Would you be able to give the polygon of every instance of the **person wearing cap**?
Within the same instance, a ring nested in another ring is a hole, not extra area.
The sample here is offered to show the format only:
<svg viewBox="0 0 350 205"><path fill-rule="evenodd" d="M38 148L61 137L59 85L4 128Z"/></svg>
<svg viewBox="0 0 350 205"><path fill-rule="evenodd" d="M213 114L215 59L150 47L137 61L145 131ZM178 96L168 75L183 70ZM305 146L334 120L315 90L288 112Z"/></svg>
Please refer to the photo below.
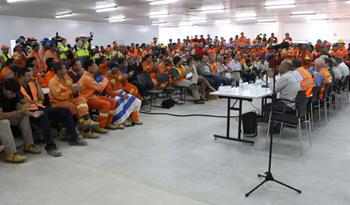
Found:
<svg viewBox="0 0 350 205"><path fill-rule="evenodd" d="M58 43L57 47L60 59L64 62L68 60L68 57L69 49L66 43L66 39L64 37L60 37L60 41Z"/></svg>
<svg viewBox="0 0 350 205"><path fill-rule="evenodd" d="M34 57L36 59L37 65L35 69L35 72L38 73L44 73L46 70L46 65L44 60L41 56L39 52L40 51L40 47L39 43L35 42L33 42L32 45L32 51L29 53L28 58Z"/></svg>
<svg viewBox="0 0 350 205"><path fill-rule="evenodd" d="M289 33L287 33L289 32L285 33L285 37L282 42L285 42L292 43L292 38L291 38Z"/></svg>
<svg viewBox="0 0 350 205"><path fill-rule="evenodd" d="M45 61L49 58L54 58L52 59L56 62L60 62L60 59L58 55L58 51L54 40L50 40L46 42L46 45L47 49L44 56L44 61L47 62Z"/></svg>
<svg viewBox="0 0 350 205"><path fill-rule="evenodd" d="M331 55L335 57L347 58L346 57L348 56L348 52L346 48L345 47L345 41L342 39L340 39L334 48L335 48Z"/></svg>
<svg viewBox="0 0 350 205"><path fill-rule="evenodd" d="M1 47L1 51L2 51L0 55L0 57L1 57L3 58L5 63L10 59L13 57L9 54L9 46L7 44L3 44Z"/></svg>
<svg viewBox="0 0 350 205"><path fill-rule="evenodd" d="M90 44L86 35L85 34L81 34L79 38L77 40L75 47L76 48L75 57L84 64L85 60L87 60L89 58L90 54Z"/></svg>

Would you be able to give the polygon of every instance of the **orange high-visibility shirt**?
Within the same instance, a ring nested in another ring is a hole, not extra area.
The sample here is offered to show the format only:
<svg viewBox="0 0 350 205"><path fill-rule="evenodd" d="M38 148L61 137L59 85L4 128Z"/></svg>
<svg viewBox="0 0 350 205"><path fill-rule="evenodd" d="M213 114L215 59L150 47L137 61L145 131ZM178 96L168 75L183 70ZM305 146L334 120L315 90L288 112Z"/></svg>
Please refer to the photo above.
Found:
<svg viewBox="0 0 350 205"><path fill-rule="evenodd" d="M101 83L97 83L93 75L86 71L85 71L80 79L78 83L79 91L79 95L87 99L94 96L96 92L101 92L104 90L108 83L108 79L104 77L102 82Z"/></svg>
<svg viewBox="0 0 350 205"><path fill-rule="evenodd" d="M60 62L60 58L59 57L56 53L51 50L47 50L45 53L44 57L44 61L46 65L46 60L49 58L53 58L55 62Z"/></svg>
<svg viewBox="0 0 350 205"><path fill-rule="evenodd" d="M50 80L49 85L49 94L50 102L53 104L70 99L73 93L73 83L72 79L68 76L67 75L63 78L65 79L61 79L56 75Z"/></svg>
<svg viewBox="0 0 350 205"><path fill-rule="evenodd" d="M41 58L40 53L34 50L32 50L28 57L28 58L35 57L36 61L38 62L38 66L35 71L38 72L42 72L46 71L46 65L43 58Z"/></svg>
<svg viewBox="0 0 350 205"><path fill-rule="evenodd" d="M45 77L37 76L36 77L37 79L40 85L40 86L45 88L48 87L49 81L55 76L54 72L50 71L49 71L43 76Z"/></svg>
<svg viewBox="0 0 350 205"><path fill-rule="evenodd" d="M13 74L14 74L12 70L7 66L3 68L0 72L0 82L1 82L7 79L8 77L9 76Z"/></svg>

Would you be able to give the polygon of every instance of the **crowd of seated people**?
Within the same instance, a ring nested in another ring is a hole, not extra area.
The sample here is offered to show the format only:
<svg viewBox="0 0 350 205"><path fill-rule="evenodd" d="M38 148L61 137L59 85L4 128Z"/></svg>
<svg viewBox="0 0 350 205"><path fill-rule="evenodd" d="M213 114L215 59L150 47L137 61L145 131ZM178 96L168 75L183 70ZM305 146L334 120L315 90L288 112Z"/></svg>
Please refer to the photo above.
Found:
<svg viewBox="0 0 350 205"><path fill-rule="evenodd" d="M271 78L274 73L270 69L279 65L276 70L280 73L276 88L284 98L293 100L299 90L304 90L309 96L314 85L321 87L320 99L326 86L334 79L343 79L349 75L349 52L343 40L333 44L319 40L314 44L295 44L288 32L280 42L273 33L269 36L259 34L252 41L242 33L228 40L216 36L212 39L210 35L183 39L178 39L175 43L171 38L167 45L158 42L157 37L148 43L140 44L120 45L114 41L111 45L91 47L91 38L83 35L76 38L74 47L63 37L46 38L40 41L32 36L28 37L20 36L17 40L11 56L7 44L1 45L0 64L0 136L5 162L22 163L27 158L17 152L11 126L16 126L21 130L24 143L24 153L38 154L42 151L34 143L32 128L37 128L46 142L45 149L50 156L61 157L50 129L50 123L61 123L65 129L69 145L83 146L87 144L84 139L95 139L111 130L122 129L135 125L142 125L139 113L142 105L149 102L148 90L157 89L164 89L170 86L179 86L188 89L192 95L194 104L203 104L209 100L217 100L209 94L223 85L235 85L241 82L253 82L265 75ZM274 45L284 41L284 47L277 50L269 49ZM48 89L47 93L43 93L43 88ZM161 80L159 76L167 76Z"/></svg>

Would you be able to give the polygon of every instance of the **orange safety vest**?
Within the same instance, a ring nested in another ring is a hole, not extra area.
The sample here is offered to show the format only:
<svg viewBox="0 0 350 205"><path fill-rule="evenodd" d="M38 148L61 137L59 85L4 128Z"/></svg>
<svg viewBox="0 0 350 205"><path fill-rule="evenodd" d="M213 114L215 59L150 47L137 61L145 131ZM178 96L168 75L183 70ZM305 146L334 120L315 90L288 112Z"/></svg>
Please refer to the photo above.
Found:
<svg viewBox="0 0 350 205"><path fill-rule="evenodd" d="M312 75L303 67L300 68L296 70L299 72L303 79L300 83L301 89L301 91L305 91L306 92L306 96L310 96L312 92L312 90L315 86Z"/></svg>
<svg viewBox="0 0 350 205"><path fill-rule="evenodd" d="M330 73L328 68L324 68L320 70L320 73L323 75L325 82L321 85L319 97L322 101L324 98L324 93L325 89L328 84L332 83L332 77Z"/></svg>
<svg viewBox="0 0 350 205"><path fill-rule="evenodd" d="M186 68L181 65L180 67L174 67L173 70L174 73L173 74L174 81L172 82L175 83L175 84L186 78ZM175 74L177 75L174 75Z"/></svg>
<svg viewBox="0 0 350 205"><path fill-rule="evenodd" d="M36 102L28 106L28 110L32 111L36 111L40 108L46 108L42 104L37 101L39 101L38 96L38 91L36 86L33 82L29 82L28 84L33 97L33 100L27 92L25 88L22 85L20 89L21 94L25 97L23 98L27 100L32 100Z"/></svg>

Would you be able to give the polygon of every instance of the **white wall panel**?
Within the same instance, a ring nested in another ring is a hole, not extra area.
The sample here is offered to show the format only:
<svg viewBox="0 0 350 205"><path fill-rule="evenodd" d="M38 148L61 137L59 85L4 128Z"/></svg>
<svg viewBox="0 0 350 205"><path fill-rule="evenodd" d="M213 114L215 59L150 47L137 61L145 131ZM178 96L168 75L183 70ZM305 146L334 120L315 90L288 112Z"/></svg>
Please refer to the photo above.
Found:
<svg viewBox="0 0 350 205"><path fill-rule="evenodd" d="M110 44L115 40L129 44L132 42L138 43L149 42L156 36L158 36L158 27L152 26L140 26L114 23L101 23L65 20L45 19L29 18L6 16L0 16L0 43L5 43L10 44L10 40L14 39L21 35L27 36L29 35L33 35L39 39L43 39L45 37L54 37L56 31L67 39L69 43L74 43L75 37L83 33L89 35L90 31L94 32L94 38L93 45L105 45Z"/></svg>

